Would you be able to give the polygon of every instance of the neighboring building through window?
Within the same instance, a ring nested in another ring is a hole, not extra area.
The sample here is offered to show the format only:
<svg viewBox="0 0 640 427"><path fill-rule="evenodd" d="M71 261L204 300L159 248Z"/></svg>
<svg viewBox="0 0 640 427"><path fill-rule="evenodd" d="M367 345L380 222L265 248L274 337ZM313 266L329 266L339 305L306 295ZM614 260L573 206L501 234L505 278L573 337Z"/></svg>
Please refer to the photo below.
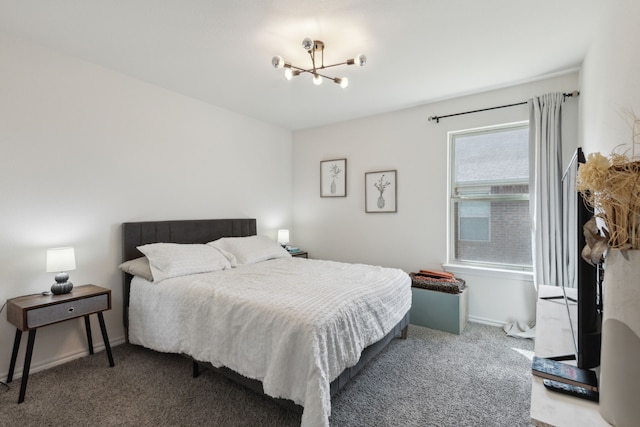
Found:
<svg viewBox="0 0 640 427"><path fill-rule="evenodd" d="M531 235L529 209L529 133L528 122L449 133L450 170L450 215L449 220L450 262L529 271L532 267Z"/></svg>
<svg viewBox="0 0 640 427"><path fill-rule="evenodd" d="M458 204L458 241L479 241L490 242L490 235L491 203L487 201L470 201Z"/></svg>

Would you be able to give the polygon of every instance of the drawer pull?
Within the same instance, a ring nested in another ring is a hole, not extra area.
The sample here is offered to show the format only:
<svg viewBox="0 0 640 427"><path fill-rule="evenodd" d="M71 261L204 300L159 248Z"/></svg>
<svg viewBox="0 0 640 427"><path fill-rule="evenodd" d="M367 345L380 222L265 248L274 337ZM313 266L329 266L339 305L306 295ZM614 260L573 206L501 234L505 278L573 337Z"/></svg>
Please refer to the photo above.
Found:
<svg viewBox="0 0 640 427"><path fill-rule="evenodd" d="M68 310L69 313L72 313L74 311L74 307L70 307Z"/></svg>

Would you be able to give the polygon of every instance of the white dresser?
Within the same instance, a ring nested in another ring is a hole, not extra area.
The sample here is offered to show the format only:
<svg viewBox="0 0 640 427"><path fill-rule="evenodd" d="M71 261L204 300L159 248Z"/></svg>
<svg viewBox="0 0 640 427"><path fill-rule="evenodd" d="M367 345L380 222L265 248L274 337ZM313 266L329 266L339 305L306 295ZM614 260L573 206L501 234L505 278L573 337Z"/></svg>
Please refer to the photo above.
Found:
<svg viewBox="0 0 640 427"><path fill-rule="evenodd" d="M566 426L585 427L611 426L600 416L597 403L547 390L543 384L543 379L532 375L531 405L531 422L536 426L544 427L551 426L562 427ZM570 325L566 307L563 299L547 300L539 299L537 303L535 355L542 357L549 357L574 353ZM541 285L539 289L539 297L562 296L562 289L558 287Z"/></svg>

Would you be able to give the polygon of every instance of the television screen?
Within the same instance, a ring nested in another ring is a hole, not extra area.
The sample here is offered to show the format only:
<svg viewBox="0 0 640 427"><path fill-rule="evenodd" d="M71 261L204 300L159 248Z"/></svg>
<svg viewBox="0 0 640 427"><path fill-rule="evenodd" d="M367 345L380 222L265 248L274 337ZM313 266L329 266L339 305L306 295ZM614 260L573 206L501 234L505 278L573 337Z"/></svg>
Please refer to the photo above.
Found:
<svg viewBox="0 0 640 427"><path fill-rule="evenodd" d="M582 196L576 189L577 171L581 164L585 163L585 159L582 149L578 148L564 174L562 182L563 216L563 249L562 254L565 267L563 275L563 291L573 335L578 368L589 369L599 366L600 360L601 322L600 297L598 281L598 269L582 259L581 252L585 244L583 225L594 215L584 202Z"/></svg>

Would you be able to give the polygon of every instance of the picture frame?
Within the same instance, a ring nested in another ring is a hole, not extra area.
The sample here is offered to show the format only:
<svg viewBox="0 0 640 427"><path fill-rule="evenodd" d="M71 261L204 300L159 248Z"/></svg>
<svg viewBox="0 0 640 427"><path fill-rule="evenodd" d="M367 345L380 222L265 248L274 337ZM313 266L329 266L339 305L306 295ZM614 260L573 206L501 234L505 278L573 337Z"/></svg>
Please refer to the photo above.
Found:
<svg viewBox="0 0 640 427"><path fill-rule="evenodd" d="M320 197L346 197L347 195L346 177L347 169L347 158L336 159L321 161L320 164Z"/></svg>
<svg viewBox="0 0 640 427"><path fill-rule="evenodd" d="M397 170L385 170L365 173L365 212L370 213L382 213L397 212Z"/></svg>

